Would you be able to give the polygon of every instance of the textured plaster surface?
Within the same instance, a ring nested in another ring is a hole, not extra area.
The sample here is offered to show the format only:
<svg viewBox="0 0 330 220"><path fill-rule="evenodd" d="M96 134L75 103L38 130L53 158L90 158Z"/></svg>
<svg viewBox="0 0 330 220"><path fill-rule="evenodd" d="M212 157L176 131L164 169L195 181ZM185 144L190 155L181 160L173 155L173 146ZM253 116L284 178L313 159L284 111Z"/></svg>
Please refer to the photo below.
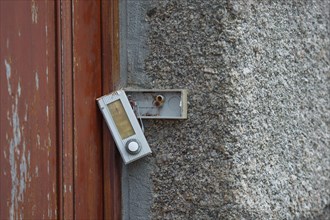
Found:
<svg viewBox="0 0 330 220"><path fill-rule="evenodd" d="M154 154L136 165L147 172L127 168L129 173L144 175L145 180L150 178L150 187L142 181L148 193L143 208L147 210L142 219L330 219L330 213L330 80L330 5L329 1L279 1L161 0L139 1L127 1L134 8L142 7L141 14L127 13L127 20L141 21L135 26L127 22L127 69L129 86L153 88L189 88L188 121L169 121L154 120L145 122L146 136ZM137 180L131 187L140 187ZM134 210L130 215L134 220Z"/></svg>

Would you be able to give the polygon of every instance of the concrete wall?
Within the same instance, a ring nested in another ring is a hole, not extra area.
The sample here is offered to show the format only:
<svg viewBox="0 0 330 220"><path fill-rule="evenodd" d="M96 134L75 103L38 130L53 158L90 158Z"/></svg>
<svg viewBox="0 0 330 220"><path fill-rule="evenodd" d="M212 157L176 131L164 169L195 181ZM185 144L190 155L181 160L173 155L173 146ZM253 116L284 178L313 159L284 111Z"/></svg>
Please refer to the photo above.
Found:
<svg viewBox="0 0 330 220"><path fill-rule="evenodd" d="M121 58L122 74L128 86L147 88L189 88L188 121L155 120L145 121L146 135L154 154L124 168L123 182L124 202L124 219L323 219L330 219L330 66L330 1L282 1L162 0L121 0Z"/></svg>

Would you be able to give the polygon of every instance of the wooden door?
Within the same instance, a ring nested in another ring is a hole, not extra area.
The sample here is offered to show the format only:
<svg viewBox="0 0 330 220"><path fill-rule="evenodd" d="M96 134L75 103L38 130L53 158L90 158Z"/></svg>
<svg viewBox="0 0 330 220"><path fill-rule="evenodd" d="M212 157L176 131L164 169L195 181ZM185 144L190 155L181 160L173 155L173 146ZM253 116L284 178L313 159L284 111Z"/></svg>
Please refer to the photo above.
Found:
<svg viewBox="0 0 330 220"><path fill-rule="evenodd" d="M118 77L118 3L114 1L100 1L90 0L72 1L64 0L58 1L46 0L18 1L0 0L1 55L0 94L1 99L0 112L0 219L120 219L120 160L94 100L105 93L111 91Z"/></svg>

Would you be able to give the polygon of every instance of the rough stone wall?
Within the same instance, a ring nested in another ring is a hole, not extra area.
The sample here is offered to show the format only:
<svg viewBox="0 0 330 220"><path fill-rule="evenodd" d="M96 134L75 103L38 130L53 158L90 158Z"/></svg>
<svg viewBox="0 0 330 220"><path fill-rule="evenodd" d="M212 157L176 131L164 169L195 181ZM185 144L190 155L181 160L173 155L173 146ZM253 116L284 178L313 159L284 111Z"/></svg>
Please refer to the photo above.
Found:
<svg viewBox="0 0 330 220"><path fill-rule="evenodd" d="M211 0L206 1L192 0L128 0L128 9L140 6L139 23L133 27L127 22L127 56L128 86L153 88L189 88L188 120L182 121L145 121L146 136L153 151L153 156L126 168L129 176L150 176L150 203L150 211L147 202L143 208L147 210L139 219L320 219L330 218L330 36L330 1L233 1ZM143 60L138 68L134 68L134 59ZM135 181L129 189L139 189L139 181ZM140 30L148 30L144 36L134 35ZM145 48L144 41L149 49L141 54L139 48ZM137 14L127 13L128 20ZM134 219L134 212L130 211L129 218ZM134 173L134 170L143 170L147 172ZM143 188L149 187L143 182Z"/></svg>

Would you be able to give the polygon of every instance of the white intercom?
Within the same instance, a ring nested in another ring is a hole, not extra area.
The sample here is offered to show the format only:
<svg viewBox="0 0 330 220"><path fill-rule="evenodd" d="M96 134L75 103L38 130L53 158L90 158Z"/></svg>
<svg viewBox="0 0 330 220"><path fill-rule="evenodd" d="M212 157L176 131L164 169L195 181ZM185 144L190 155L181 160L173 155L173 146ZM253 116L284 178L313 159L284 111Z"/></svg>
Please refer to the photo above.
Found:
<svg viewBox="0 0 330 220"><path fill-rule="evenodd" d="M115 141L119 151L123 159L125 164L127 164L136 160L151 153L151 150L136 117L128 99L124 91L123 90L119 90L108 95L103 96L97 99L98 104L103 115Z"/></svg>

